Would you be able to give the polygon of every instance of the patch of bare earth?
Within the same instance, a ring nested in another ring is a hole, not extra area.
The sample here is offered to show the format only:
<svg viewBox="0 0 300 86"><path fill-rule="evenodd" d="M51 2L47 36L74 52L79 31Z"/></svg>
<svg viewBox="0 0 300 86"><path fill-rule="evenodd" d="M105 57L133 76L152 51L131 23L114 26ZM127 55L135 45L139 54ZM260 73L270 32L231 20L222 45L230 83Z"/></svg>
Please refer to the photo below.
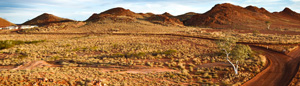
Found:
<svg viewBox="0 0 300 86"><path fill-rule="evenodd" d="M200 67L215 67L219 66L220 67L228 67L232 66L228 63L224 62L216 62L214 63L207 63L197 66Z"/></svg>
<svg viewBox="0 0 300 86"><path fill-rule="evenodd" d="M44 67L47 66L48 67L53 66L45 61L31 61L33 62L29 62L19 66L17 68L13 68L16 70L20 70L31 69L40 67Z"/></svg>
<svg viewBox="0 0 300 86"><path fill-rule="evenodd" d="M151 68L139 69L129 69L125 71L119 72L117 73L141 73L145 74L148 73L163 72L180 72L177 70L175 70L167 68L157 68L153 67L155 68Z"/></svg>

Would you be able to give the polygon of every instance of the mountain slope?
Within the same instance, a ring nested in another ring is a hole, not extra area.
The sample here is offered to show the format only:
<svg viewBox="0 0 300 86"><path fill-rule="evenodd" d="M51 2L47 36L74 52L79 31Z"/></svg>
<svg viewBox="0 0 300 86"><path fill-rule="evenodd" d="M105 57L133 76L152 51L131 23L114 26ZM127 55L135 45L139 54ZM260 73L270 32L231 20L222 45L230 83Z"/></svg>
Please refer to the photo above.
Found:
<svg viewBox="0 0 300 86"><path fill-rule="evenodd" d="M228 3L223 3L225 4L219 4L215 5L212 9L207 12L203 14L199 14L195 15L190 19L186 21L186 25L193 26L207 27L218 28L254 28L263 27L264 25L264 21L266 21L270 19L270 17L269 17L264 14L255 12L245 9L242 7L233 5Z"/></svg>
<svg viewBox="0 0 300 86"><path fill-rule="evenodd" d="M27 25L45 25L51 23L56 23L63 22L74 21L69 19L63 18L61 18L51 14L46 13L42 13L44 14L38 16L31 20L27 21L24 23L22 24Z"/></svg>
<svg viewBox="0 0 300 86"><path fill-rule="evenodd" d="M298 13L297 13L289 8L285 8L284 10L278 13L274 13L283 17L284 17L292 19L299 20L300 22L300 14Z"/></svg>
<svg viewBox="0 0 300 86"><path fill-rule="evenodd" d="M107 18L111 18L115 19L115 17L120 16L122 16L134 18L142 18L143 16L139 14L133 12L128 9L120 8L122 7L116 7L118 8L113 8L103 12L99 13L100 14L95 13L86 20L87 21L95 21L102 20Z"/></svg>
<svg viewBox="0 0 300 86"><path fill-rule="evenodd" d="M171 18L165 15L154 15L146 19L149 21L153 23L164 25L168 26L171 25L179 26L183 26L183 24L180 20L175 18Z"/></svg>
<svg viewBox="0 0 300 86"><path fill-rule="evenodd" d="M16 25L2 18L0 18L0 27L8 27L6 26Z"/></svg>
<svg viewBox="0 0 300 86"><path fill-rule="evenodd" d="M187 22L185 21L191 18L191 17L198 14L198 13L193 12L189 12L187 13L173 17L176 18L183 22L183 23Z"/></svg>
<svg viewBox="0 0 300 86"><path fill-rule="evenodd" d="M265 8L260 8L253 6L248 6L244 8L240 6L233 5L228 3L223 3L225 4L219 4L215 5L212 9L203 14L198 14L193 16L185 22L185 25L192 26L204 27L219 28L241 29L267 29L268 24L267 26L266 22L268 21L271 22L271 29L295 29L300 28L300 14L295 12L288 8L286 8L283 10L284 11L271 13L264 9Z"/></svg>

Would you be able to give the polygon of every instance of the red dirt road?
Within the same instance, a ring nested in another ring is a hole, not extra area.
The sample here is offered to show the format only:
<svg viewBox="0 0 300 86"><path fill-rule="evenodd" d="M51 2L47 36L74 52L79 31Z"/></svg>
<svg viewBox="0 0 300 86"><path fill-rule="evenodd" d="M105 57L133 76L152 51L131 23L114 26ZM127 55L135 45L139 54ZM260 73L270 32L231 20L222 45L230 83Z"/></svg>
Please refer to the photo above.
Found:
<svg viewBox="0 0 300 86"><path fill-rule="evenodd" d="M298 68L298 64L300 60L299 53L300 49L299 48L295 50L290 53L289 52L290 56L280 53L263 48L259 47L251 46L251 48L255 51L261 51L269 60L269 66L264 70L258 74L253 78L247 82L242 85L245 86L285 86L289 85L289 84L297 72ZM297 52L299 52L298 53L294 53Z"/></svg>
<svg viewBox="0 0 300 86"><path fill-rule="evenodd" d="M300 55L300 45L299 47L292 51L287 54L287 55L292 57L295 58L299 57Z"/></svg>

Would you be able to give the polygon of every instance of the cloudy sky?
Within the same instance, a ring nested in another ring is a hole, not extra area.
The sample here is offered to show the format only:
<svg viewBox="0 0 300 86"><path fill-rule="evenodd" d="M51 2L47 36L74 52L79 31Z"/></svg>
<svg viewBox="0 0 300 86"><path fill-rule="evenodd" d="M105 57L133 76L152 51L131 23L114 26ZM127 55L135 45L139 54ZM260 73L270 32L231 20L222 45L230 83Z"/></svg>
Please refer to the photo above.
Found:
<svg viewBox="0 0 300 86"><path fill-rule="evenodd" d="M168 12L174 15L178 15L183 14L187 12L192 12L203 13L211 9L215 4L226 3L230 3L241 6L245 7L246 6L251 5L259 7L263 7L268 10L272 12L279 11L283 10L286 6L299 13L300 13L300 0L0 0L0 17L5 19L13 23L17 23L18 24L23 23L28 20L33 18L43 13L48 13L53 14L57 16L77 20L85 20L94 13L99 13L114 7L122 7L126 9L129 9L135 12L144 12L142 13L151 12L157 14L162 14L160 13Z"/></svg>

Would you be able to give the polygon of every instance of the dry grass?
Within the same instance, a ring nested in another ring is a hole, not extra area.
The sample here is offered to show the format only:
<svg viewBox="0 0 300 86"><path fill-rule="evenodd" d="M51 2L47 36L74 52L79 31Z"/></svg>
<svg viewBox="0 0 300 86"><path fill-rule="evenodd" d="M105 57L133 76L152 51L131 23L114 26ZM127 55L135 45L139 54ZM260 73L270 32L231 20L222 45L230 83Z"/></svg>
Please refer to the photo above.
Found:
<svg viewBox="0 0 300 86"><path fill-rule="evenodd" d="M241 74L237 76L233 75L232 67L223 66L217 67L199 67L202 65L208 63L221 62L225 62L224 56L218 56L219 51L218 51L214 41L192 38L188 38L168 36L140 36L136 35L128 36L103 35L99 36L89 35L22 35L13 34L9 35L1 35L0 40L46 40L45 42L34 44L27 44L17 45L8 49L0 50L4 54L8 54L5 59L0 61L0 65L14 66L23 64L32 61L37 61L41 60L49 62L55 66L51 67L36 68L31 70L9 70L1 71L0 84L9 85L7 84L18 85L29 85L38 82L38 78L43 78L51 79L56 82L41 82L40 85L51 85L55 84L64 85L81 85L85 83L91 84L91 81L95 79L100 80L109 85L177 85L181 84L188 85L198 84L205 85L207 84L212 85L226 85L243 83L259 72L262 67L262 62L260 62L258 57L250 58L240 66L241 70ZM145 72L150 70L153 68L161 69L162 72ZM174 70L178 72L166 72L162 70ZM132 70L140 73L131 73Z"/></svg>
<svg viewBox="0 0 300 86"><path fill-rule="evenodd" d="M248 33L240 33L235 31L231 31L229 30L224 32L220 30L221 31L209 32L204 31L201 29L189 29L191 30L186 30L180 33L183 34L188 34L190 35L203 37L215 39L219 39L225 37L234 37L239 39L239 42L250 43L260 43L277 44L287 44L300 43L300 35L289 35L283 34L285 35L279 34L262 34L258 32Z"/></svg>

